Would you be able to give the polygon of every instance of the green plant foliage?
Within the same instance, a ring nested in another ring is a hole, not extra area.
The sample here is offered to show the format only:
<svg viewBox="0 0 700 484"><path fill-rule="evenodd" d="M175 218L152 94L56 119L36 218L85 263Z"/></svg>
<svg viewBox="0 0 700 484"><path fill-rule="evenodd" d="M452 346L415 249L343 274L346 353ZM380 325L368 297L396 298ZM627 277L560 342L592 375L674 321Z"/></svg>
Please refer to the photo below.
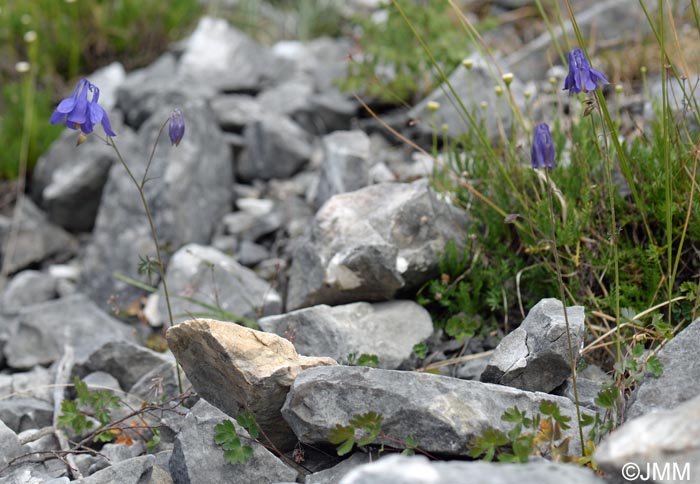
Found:
<svg viewBox="0 0 700 484"><path fill-rule="evenodd" d="M514 425L507 433L489 426L481 435L472 439L467 446L470 456L488 461L493 461L494 457L501 462L511 462L526 463L531 455L547 457L553 460L567 462L575 459L569 452L569 437L563 437L562 430L569 429L570 417L562 415L559 407L555 402L545 401L539 405L539 413L533 418L527 417L526 412L520 410L516 407L510 408L505 411L501 419ZM588 418L582 422L584 427L593 424L592 418Z"/></svg>
<svg viewBox="0 0 700 484"><path fill-rule="evenodd" d="M360 354L358 357L357 353L350 353L346 358L348 366L364 366L374 368L379 368L379 360L377 355L369 354Z"/></svg>
<svg viewBox="0 0 700 484"><path fill-rule="evenodd" d="M258 439L259 435L259 428L252 414L249 410L245 410L238 415L236 419L239 425L245 429L249 433L250 437L254 439Z"/></svg>
<svg viewBox="0 0 700 484"><path fill-rule="evenodd" d="M387 101L396 103L397 101L412 102L431 91L437 84L431 61L393 2L387 2L385 6L388 15L385 22L378 22L368 17L359 17L354 20L361 32L358 40L360 55L353 57L348 66L347 77L340 82L341 89L355 91ZM468 44L463 27L447 1L416 2L412 0L397 0L399 5L444 68L448 72L457 66L468 54Z"/></svg>
<svg viewBox="0 0 700 484"><path fill-rule="evenodd" d="M224 420L215 426L215 433L214 437L215 443L224 449L224 457L226 461L232 464L244 464L253 454L252 446L242 445L241 441L231 420Z"/></svg>
<svg viewBox="0 0 700 484"><path fill-rule="evenodd" d="M422 342L421 343L415 344L412 349L417 358L422 359L423 359L427 356L429 348L428 347L426 343Z"/></svg>
<svg viewBox="0 0 700 484"><path fill-rule="evenodd" d="M359 446L365 446L370 444L377 440L381 432L381 425L383 421L383 416L374 412L367 412L366 414L355 414L346 426L338 424L330 432L328 436L328 441L337 446L337 452L340 457L350 452L355 444Z"/></svg>
<svg viewBox="0 0 700 484"><path fill-rule="evenodd" d="M97 420L100 425L97 429L106 427L111 422L111 410L119 407L120 399L109 391L90 391L85 383L76 376L73 384L77 394L77 400L63 400L61 414L58 418L59 426L72 429L75 434L80 436L93 428L93 422L90 418ZM95 435L94 442L110 442L116 437L116 433L106 430Z"/></svg>

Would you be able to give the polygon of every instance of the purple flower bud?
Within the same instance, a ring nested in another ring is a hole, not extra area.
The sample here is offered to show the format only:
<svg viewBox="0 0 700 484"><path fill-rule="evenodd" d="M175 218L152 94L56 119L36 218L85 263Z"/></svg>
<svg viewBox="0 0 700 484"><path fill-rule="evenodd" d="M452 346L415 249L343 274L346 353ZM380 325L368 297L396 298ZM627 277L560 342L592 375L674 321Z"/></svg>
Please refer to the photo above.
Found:
<svg viewBox="0 0 700 484"><path fill-rule="evenodd" d="M531 153L532 165L533 169L545 168L552 170L554 166L555 151L549 127L545 122L535 126Z"/></svg>
<svg viewBox="0 0 700 484"><path fill-rule="evenodd" d="M591 67L582 50L578 48L573 50L568 54L569 66L569 71L565 81L564 90L568 90L572 93L576 93L592 91L598 88L598 82L605 84L610 84L603 74Z"/></svg>
<svg viewBox="0 0 700 484"><path fill-rule="evenodd" d="M85 79L81 79L78 84L71 97L62 100L55 110L50 119L50 124L62 124L71 129L75 130L79 129L85 134L92 133L96 124L100 123L108 136L116 136L112 129L108 116L102 107L98 104L99 96L99 88ZM88 93L92 93L91 99L88 99Z"/></svg>
<svg viewBox="0 0 700 484"><path fill-rule="evenodd" d="M169 135L172 145L178 146L184 135L185 131L185 122L181 110L177 108L173 110L170 116L169 131Z"/></svg>

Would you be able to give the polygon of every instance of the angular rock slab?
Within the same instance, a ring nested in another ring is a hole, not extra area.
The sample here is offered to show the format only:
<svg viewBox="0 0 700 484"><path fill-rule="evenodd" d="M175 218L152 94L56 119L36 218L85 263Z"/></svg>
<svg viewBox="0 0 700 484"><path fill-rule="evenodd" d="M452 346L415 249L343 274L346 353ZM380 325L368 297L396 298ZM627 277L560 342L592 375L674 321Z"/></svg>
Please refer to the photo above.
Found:
<svg viewBox="0 0 700 484"><path fill-rule="evenodd" d="M48 274L33 270L25 270L16 274L9 282L0 296L0 311L11 313L20 311L23 307L51 300L57 296L57 280Z"/></svg>
<svg viewBox="0 0 700 484"><path fill-rule="evenodd" d="M321 304L333 305L359 301L378 301L392 299L397 291L414 289L436 275L438 256L451 238L460 247L463 243L469 218L466 213L442 201L428 186L427 180L419 180L410 184L386 183L335 196L328 200L317 213L309 230L294 251L288 289L287 310Z"/></svg>
<svg viewBox="0 0 700 484"><path fill-rule="evenodd" d="M250 89L259 90L263 84L268 84L276 77L284 62L278 61L269 49L257 43L243 33L233 27L225 20L204 16L200 20L194 32L183 43L184 50L177 69L177 79L188 85L203 85L214 91L223 91L230 92Z"/></svg>
<svg viewBox="0 0 700 484"><path fill-rule="evenodd" d="M469 72L460 64L449 76L450 90L440 85L423 100L408 112L410 119L420 119L425 121L416 124L416 128L423 136L432 136L433 131L432 114L428 107L429 102L438 102L441 108L434 114L436 126L447 125L449 136L454 137L473 129L460 107L462 102L478 121L485 123L487 135L494 139L499 137L499 123L507 134L513 121L512 111L506 96L496 96L494 88L499 85L504 87L495 67L491 61L478 55L472 56L473 66ZM510 87L515 100L520 109L524 108L523 99L524 85L516 76ZM484 110L480 107L481 102L486 102L488 107ZM454 99L452 88L459 98L459 103Z"/></svg>
<svg viewBox="0 0 700 484"><path fill-rule="evenodd" d="M648 466L655 464L662 470L667 466L669 471L665 479L655 479L654 482L700 482L700 395L672 409L655 411L628 421L606 438L597 448L593 457L596 464L612 476L623 476L623 472L629 472L629 468L625 469L625 465L632 463L638 467L642 476L650 474Z"/></svg>
<svg viewBox="0 0 700 484"><path fill-rule="evenodd" d="M262 318L259 322L261 329L289 339L299 353L312 356L325 356L340 360L347 358L350 353L377 355L380 368L395 369L412 354L413 346L430 337L433 331L431 316L424 308L412 301L392 301L372 304L363 302L332 307L323 305L302 309L281 315Z"/></svg>
<svg viewBox="0 0 700 484"><path fill-rule="evenodd" d="M187 243L208 243L215 228L222 216L230 210L232 174L231 155L208 106L200 101L187 101L180 105L187 124L187 133L178 147L172 146L167 136L161 136L148 173L149 180L144 188L161 245L176 249ZM136 188L121 164L112 166L102 198L93 233L93 240L87 249L83 264L83 286L93 299L102 304L114 295L119 296L119 304L126 306L141 292L112 276L115 272L149 283L138 274L139 257L156 257L147 219ZM151 152L159 130L175 106L170 104L157 110L141 127L138 134L138 148L123 154L138 181L143 176L147 159L143 154Z"/></svg>
<svg viewBox="0 0 700 484"><path fill-rule="evenodd" d="M225 461L223 449L214 442L215 426L225 420L232 420L238 434L248 438L248 433L227 415L201 398L184 419L181 430L177 435L169 466L174 484L187 484L233 482L240 484L266 484L281 481L295 481L298 473L290 468L260 444L241 438L243 445L250 445L253 449L253 455L243 464L232 465Z"/></svg>
<svg viewBox="0 0 700 484"><path fill-rule="evenodd" d="M548 393L563 383L572 373L564 308L560 300L549 298L540 301L532 308L520 326L504 338L498 346L481 376L481 381L509 386L529 391L540 391ZM584 308L580 306L571 306L566 309L571 337L571 343L576 359L578 356L578 349L583 338L584 326Z"/></svg>
<svg viewBox="0 0 700 484"><path fill-rule="evenodd" d="M155 459L154 455L147 455L136 457L118 462L89 476L74 482L81 484L111 484L117 482L121 484L143 484L151 482L151 476Z"/></svg>
<svg viewBox="0 0 700 484"><path fill-rule="evenodd" d="M32 197L46 212L49 220L70 231L86 232L92 230L98 210L102 193L112 165L119 162L114 149L95 136L89 136L85 142L76 148L77 133L71 130L64 130L59 139L54 142L46 153L40 157L33 173L32 186ZM135 134L123 125L117 117L112 117L112 128L118 135L117 143L121 150L135 141ZM100 85L102 97L104 97L104 88Z"/></svg>
<svg viewBox="0 0 700 484"><path fill-rule="evenodd" d="M512 425L500 419L506 409L516 406L530 416L539 413L539 404L544 401L556 402L563 414L572 417L572 427L564 434L572 437L570 447L574 453L579 446L575 406L566 398L475 381L462 380L423 373L386 370L358 367L335 366L313 368L303 372L295 379L281 413L300 440L306 443L326 443L329 432L337 425L346 425L354 415L373 411L383 415L382 431L391 437L402 439L409 435L415 436L421 448L429 452L466 456L469 441L491 426L506 433ZM382 444L393 445L388 441L378 440Z"/></svg>
<svg viewBox="0 0 700 484"><path fill-rule="evenodd" d="M288 178L300 170L303 165L307 163L312 153L311 137L302 127L288 117L280 115L265 114L260 116L247 125L244 131L244 136L247 148L245 152L239 157L236 170L237 179L244 181L251 181L255 179Z"/></svg>
<svg viewBox="0 0 700 484"><path fill-rule="evenodd" d="M128 341L110 341L95 350L84 363L76 367L74 373L81 377L93 372L105 372L115 377L122 389L129 391L135 383L156 367L165 364L175 365L172 355L158 353L147 348Z"/></svg>
<svg viewBox="0 0 700 484"><path fill-rule="evenodd" d="M521 464L486 462L440 461L432 462L423 456L390 455L372 463L363 465L354 469L341 480L339 484L443 484L466 483L515 484L601 484L605 482L589 470L581 467L551 462L532 462Z"/></svg>
<svg viewBox="0 0 700 484"><path fill-rule="evenodd" d="M296 444L296 438L282 417L280 411L292 382L302 370L319 365L334 365L335 361L329 358L315 358L298 355L290 341L279 336L250 329L231 323L207 319L195 319L183 322L169 329L166 336L169 347L184 370L198 394L233 418L244 408L252 412L261 428L278 448L287 449Z"/></svg>
<svg viewBox="0 0 700 484"><path fill-rule="evenodd" d="M626 418L634 418L656 410L670 410L681 403L700 395L700 359L697 352L700 347L700 319L693 322L664 346L657 354L658 359L663 365L663 374L658 378L646 374L635 393L635 398L628 408Z"/></svg>
<svg viewBox="0 0 700 484"><path fill-rule="evenodd" d="M63 355L65 343L74 347L76 363L82 363L94 351L105 343L113 341L134 341L133 330L127 325L107 315L83 294L76 294L64 298L30 306L22 310L14 320L16 325L11 331L4 349L5 356L10 367L20 369L30 368L39 364L48 366Z"/></svg>
<svg viewBox="0 0 700 484"><path fill-rule="evenodd" d="M197 314L209 310L187 298L195 299L205 304L219 307L223 310L252 320L261 315L278 314L282 309L282 300L278 293L266 282L249 269L238 263L235 259L212 247L195 244L188 244L180 249L172 256L166 274L171 306L175 322L191 319L191 314ZM158 323L162 324L167 321L167 309L163 289L161 284L158 301Z"/></svg>
<svg viewBox="0 0 700 484"><path fill-rule="evenodd" d="M13 273L30 265L39 263L50 257L59 255L66 256L73 254L79 245L75 239L61 228L49 222L45 214L28 198L23 198L19 210L19 224L14 245L10 245L10 235L12 231L12 214L0 215L0 261L9 258L7 265L8 273Z"/></svg>
<svg viewBox="0 0 700 484"><path fill-rule="evenodd" d="M331 197L338 194L357 190L369 185L370 154L370 140L367 134L359 130L352 131L337 131L323 137L322 141L323 151L320 179L317 193L314 202L318 208Z"/></svg>

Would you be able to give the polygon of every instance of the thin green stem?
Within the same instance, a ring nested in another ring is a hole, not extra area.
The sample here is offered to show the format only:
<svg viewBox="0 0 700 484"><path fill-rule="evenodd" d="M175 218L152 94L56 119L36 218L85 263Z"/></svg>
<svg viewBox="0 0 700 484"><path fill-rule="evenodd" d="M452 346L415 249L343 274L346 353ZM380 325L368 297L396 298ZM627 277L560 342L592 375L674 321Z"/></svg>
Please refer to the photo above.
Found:
<svg viewBox="0 0 700 484"><path fill-rule="evenodd" d="M667 313L668 319L668 324L672 326L672 308L670 300L673 296L674 275L673 270L673 234L672 211L672 179L670 149L670 134L671 130L669 109L668 102L667 70L666 66L670 64L666 56L665 43L665 30L664 9L663 0L658 0L659 18L659 39L661 54L662 116L662 134L661 139L663 160L665 168L665 202L666 236L667 276L667 296L669 301L669 305Z"/></svg>
<svg viewBox="0 0 700 484"><path fill-rule="evenodd" d="M614 148L620 162L620 168L628 183L636 206L640 209L640 215L642 219L646 234L651 244L655 245L655 239L652 232L645 213L643 209L644 205L638 190L635 184L629 159L618 138L618 132L611 117L603 94L599 88L594 91L606 126L607 125ZM589 58L584 40L570 4L570 0L564 0L579 46L583 51L585 56Z"/></svg>
<svg viewBox="0 0 700 484"><path fill-rule="evenodd" d="M546 168L544 169L547 187L548 207L549 212L551 236L560 296L563 307L571 369L572 373L572 380L577 419L582 455L585 456L586 450L582 427L581 413L578 393L576 367L576 360L572 343L570 326L566 302L566 297L560 259L556 239L556 226L555 221L552 190L553 185L549 176L549 172Z"/></svg>
<svg viewBox="0 0 700 484"><path fill-rule="evenodd" d="M170 300L165 273L165 266L163 262L159 240L152 216L143 188L143 180L140 184L125 161L112 137L106 137L109 143L115 151L120 162L125 169L128 175L136 187L140 197L148 221L152 239L155 246L157 259L163 287L168 314L169 328L174 325ZM182 392L182 384L179 365L178 363L177 369L178 387L180 392ZM158 137L154 144L154 151L158 141Z"/></svg>
<svg viewBox="0 0 700 484"><path fill-rule="evenodd" d="M616 355L617 367L620 371L622 367L621 328L620 279L619 265L618 234L615 203L615 199L616 187L613 182L612 177L612 169L613 161L610 156L608 141L608 134L605 129L605 123L601 123L601 128L603 131L603 151L605 179L608 195L608 201L610 208L610 242L613 253L614 275L614 303L616 331ZM622 381L622 372L618 371L616 377L616 381L619 387ZM591 123L594 136L596 132L595 122L591 116ZM596 104L602 119L602 115L600 103ZM594 139L598 140L597 134Z"/></svg>

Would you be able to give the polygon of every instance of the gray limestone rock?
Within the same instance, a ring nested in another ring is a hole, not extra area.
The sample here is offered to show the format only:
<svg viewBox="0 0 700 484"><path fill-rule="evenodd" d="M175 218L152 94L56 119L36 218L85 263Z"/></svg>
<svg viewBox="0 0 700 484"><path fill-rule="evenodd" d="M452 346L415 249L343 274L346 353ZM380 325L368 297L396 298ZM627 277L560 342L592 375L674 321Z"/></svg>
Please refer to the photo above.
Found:
<svg viewBox="0 0 700 484"><path fill-rule="evenodd" d="M83 294L76 294L68 297L31 306L24 308L15 318L16 326L9 336L4 352L9 366L18 369L30 368L36 365L48 365L63 356L64 345L69 344L74 348L76 362L83 362L98 348L107 342L120 340L133 341L133 330L127 325L107 315Z"/></svg>
<svg viewBox="0 0 700 484"><path fill-rule="evenodd" d="M658 352L657 356L663 367L663 373L658 379L651 375L645 375L634 395L634 400L629 406L626 414L626 418L634 418L658 410L669 410L684 402L694 398L700 394L700 358L698 358L698 348L700 344L700 318L691 323L688 327L678 334Z"/></svg>
<svg viewBox="0 0 700 484"><path fill-rule="evenodd" d="M289 277L287 308L294 309L320 304L339 304L360 301L372 301L392 299L398 291L415 289L438 273L438 256L450 239L462 246L469 220L466 213L444 202L429 188L427 180L420 180L410 184L385 183L334 196L319 210L306 234L295 246Z"/></svg>
<svg viewBox="0 0 700 484"><path fill-rule="evenodd" d="M254 415L258 426L270 441L283 451L291 450L296 443L296 438L282 417L280 411L293 380L303 370L316 365L336 365L335 360L323 357L310 357L299 355L289 341L274 334L258 331L228 322L206 319L193 319L176 325L168 329L166 336L170 348L187 375L197 393L230 416L236 416L245 408Z"/></svg>
<svg viewBox="0 0 700 484"><path fill-rule="evenodd" d="M371 462L374 456L360 452L355 452L348 458L342 461L338 464L330 468L306 476L304 484L336 484L347 474L352 470L361 465Z"/></svg>
<svg viewBox="0 0 700 484"><path fill-rule="evenodd" d="M23 449L15 432L5 424L1 418L0 421L0 468L6 466L10 460L24 453Z"/></svg>
<svg viewBox="0 0 700 484"><path fill-rule="evenodd" d="M78 484L111 484L115 483L124 484L146 484L150 482L155 457L151 455L146 455L120 461L89 476L74 482Z"/></svg>
<svg viewBox="0 0 700 484"><path fill-rule="evenodd" d="M567 334L567 327L564 308L560 300L552 298L540 300L530 311L520 326L505 337L498 346L481 376L481 381L510 386L530 391L540 391L548 393L563 383L571 374L572 369ZM569 306L566 311L574 356L578 360L578 350L583 337L584 327L584 308L580 306Z"/></svg>
<svg viewBox="0 0 700 484"><path fill-rule="evenodd" d="M260 278L251 270L241 265L233 258L212 247L208 247L195 244L188 244L176 252L171 259L166 275L173 317L176 322L188 319L195 315L212 311L206 305L212 306L244 318L255 319L261 315L278 314L282 308L282 300L276 291L266 282ZM167 319L167 310L161 286L159 301L159 313L161 324ZM195 299L204 305L194 302Z"/></svg>
<svg viewBox="0 0 700 484"><path fill-rule="evenodd" d="M423 100L409 111L409 118L423 120L415 126L420 134L431 137L436 126L439 130L444 123L448 125L448 135L454 137L473 130L474 128L462 110L460 103L455 100L452 89L473 116L477 123L484 123L488 137L493 139L500 137L499 124L503 127L504 133L509 133L511 124L514 120L507 93L499 97L495 92L495 87L500 86L505 89L504 84L493 64L485 58L475 54L471 57L473 64L471 71L460 65L449 75L450 89L439 86ZM515 101L521 109L524 108L523 99L524 86L516 76L510 87ZM433 116L428 107L429 102L438 102L441 108L434 114L435 124L432 123ZM487 103L487 108L482 110L481 103Z"/></svg>
<svg viewBox="0 0 700 484"><path fill-rule="evenodd" d="M193 33L183 43L184 49L177 68L177 81L187 85L201 85L214 92L229 92L249 90L257 90L277 79L279 73L289 67L288 63L277 60L270 50L254 41L243 33L230 25L226 20L205 16L200 19Z"/></svg>
<svg viewBox="0 0 700 484"><path fill-rule="evenodd" d="M3 261L9 257L6 267L9 273L13 273L28 266L39 263L51 257L67 258L77 250L77 241L61 228L48 221L45 214L28 198L23 198L20 202L18 229L16 233L16 238L11 241L9 237L12 231L12 213L0 214L0 255Z"/></svg>
<svg viewBox="0 0 700 484"><path fill-rule="evenodd" d="M269 484L280 481L295 481L298 474L258 443L243 439L244 445L250 445L253 449L253 454L244 464L230 465L224 459L224 453L220 446L216 445L214 439L215 426L225 420L232 420L238 434L248 438L247 432L228 416L204 400L200 400L191 410L185 418L181 429L176 438L175 445L170 461L170 472L175 484L223 483L228 482L239 484Z"/></svg>
<svg viewBox="0 0 700 484"><path fill-rule="evenodd" d="M261 116L262 112L261 106L257 99L251 96L242 94L224 94L213 98L211 102L212 109L220 127L226 131L241 130L247 125L251 123Z"/></svg>
<svg viewBox="0 0 700 484"><path fill-rule="evenodd" d="M303 128L286 116L270 114L265 114L246 126L244 133L246 144L246 149L239 157L236 170L237 177L244 181L250 181L256 179L287 178L299 171L303 165L307 163L311 155L311 138Z"/></svg>
<svg viewBox="0 0 700 484"><path fill-rule="evenodd" d="M544 401L554 402L560 407L562 414L576 419L575 407L568 399L537 392L528 392L508 387L421 373L374 369L365 367L334 366L313 368L300 373L294 382L282 409L283 415L301 442L316 444L327 442L329 432L337 425L346 425L354 415L374 411L383 416L382 432L395 438L403 438L408 435L414 436L424 451L467 456L467 442L491 426L506 433L512 426L500 418L506 409L516 406L530 416L539 413L539 405ZM564 434L571 436L572 451L579 447L577 426L573 424ZM378 443L391 445L390 441L379 439Z"/></svg>
<svg viewBox="0 0 700 484"><path fill-rule="evenodd" d="M165 363L174 364L174 360L171 355L161 354L129 341L108 341L91 353L84 363L77 365L73 373L82 378L91 372L105 372L116 378L121 388L127 391L140 379L154 368Z"/></svg>
<svg viewBox="0 0 700 484"><path fill-rule="evenodd" d="M53 405L46 401L31 397L25 397L19 396L14 398L0 400L0 421L4 422L9 428L16 432L20 432L31 429L39 428L52 425L53 411Z"/></svg>
<svg viewBox="0 0 700 484"><path fill-rule="evenodd" d="M188 95L196 95L207 87L202 86L196 89L187 88L176 81L175 76L177 61L174 55L168 52L164 54L149 66L131 72L117 90L117 107L124 113L125 123L134 129L138 129L148 118L162 106L170 104L179 104L185 97L185 88ZM188 114L183 112L189 125ZM122 141L118 139L118 144Z"/></svg>
<svg viewBox="0 0 700 484"><path fill-rule="evenodd" d="M90 136L80 146L76 146L77 135L75 131L66 129L58 140L53 143L47 152L40 157L34 171L31 185L33 198L39 206L45 210L48 217L53 223L73 232L88 232L93 228L104 187L112 165L119 162L115 150L95 136ZM135 134L120 122L118 116L112 116L112 126L117 135L116 142L120 148L130 152L128 148L135 140Z"/></svg>
<svg viewBox="0 0 700 484"><path fill-rule="evenodd" d="M356 130L354 131L336 131L322 138L323 155L320 178L317 192L314 202L319 207L334 195L357 190L369 184L370 154L370 139L363 131Z"/></svg>
<svg viewBox="0 0 700 484"><path fill-rule="evenodd" d="M568 484L601 484L605 482L588 469L574 465L543 461L520 464L513 463L445 461L430 462L425 456L412 456L390 455L375 462L358 467L352 471L341 480L339 484L450 484L466 482L500 484L559 484L564 482Z"/></svg>
<svg viewBox="0 0 700 484"><path fill-rule="evenodd" d="M392 301L372 304L362 302L333 307L322 305L302 309L281 315L262 318L259 322L260 327L266 331L275 333L292 341L297 351L301 354L312 356L328 356L339 361L347 358L350 353L377 355L380 368L395 369L411 356L413 346L430 337L433 330L431 317L424 308L412 301Z"/></svg>
<svg viewBox="0 0 700 484"><path fill-rule="evenodd" d="M57 297L57 280L50 275L39 271L31 270L26 270L16 274L6 286L4 291L0 297L0 311L5 312L16 312L27 306L51 300Z"/></svg>
<svg viewBox="0 0 700 484"><path fill-rule="evenodd" d="M647 481L642 476L652 476L653 482L662 483L685 482L700 482L700 395L675 406L670 406L627 421L619 428L607 436L597 448L593 456L595 463L611 476L632 477L629 481L640 475L628 474L636 471L641 472L642 481ZM652 466L656 466L660 470L655 474ZM668 472L663 476L664 471Z"/></svg>
<svg viewBox="0 0 700 484"><path fill-rule="evenodd" d="M148 175L149 181L145 186L145 193L154 221L160 244L175 249L187 243L208 243L220 218L231 209L231 189L232 177L231 156L210 110L200 102L188 101L182 108L187 127L186 135L177 147L171 146L168 136L161 136ZM83 262L82 285L96 301L103 303L115 295L119 304L127 306L141 293L133 287L113 276L115 272L148 283L145 277L137 274L139 258L150 257L155 259L155 251L148 224L137 190L122 166L114 165L111 170L99 210L91 243L88 247ZM141 153L150 153L158 132L174 106L159 109L139 130L140 150L123 154L136 178L140 181L147 162Z"/></svg>

